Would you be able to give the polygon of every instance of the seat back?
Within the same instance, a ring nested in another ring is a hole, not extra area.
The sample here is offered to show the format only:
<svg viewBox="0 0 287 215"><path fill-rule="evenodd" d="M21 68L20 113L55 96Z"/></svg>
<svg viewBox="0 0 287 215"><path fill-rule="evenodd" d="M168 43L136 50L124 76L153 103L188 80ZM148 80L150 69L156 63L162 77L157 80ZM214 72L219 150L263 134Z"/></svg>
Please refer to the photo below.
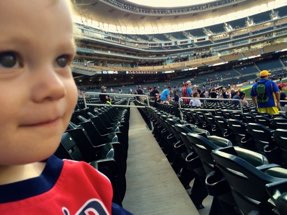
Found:
<svg viewBox="0 0 287 215"><path fill-rule="evenodd" d="M208 174L213 171L214 171L214 161L211 155L211 151L218 148L223 147L231 146L232 144L229 140L221 137L215 136L207 136L205 137L199 134L193 133L188 133L187 136L188 141L189 139L189 144L191 144L193 149L195 150L199 157L201 161L204 168L206 174Z"/></svg>
<svg viewBox="0 0 287 215"><path fill-rule="evenodd" d="M258 123L263 124L261 125L268 126L269 128L270 124L270 120L271 122L270 116L262 115L258 114L260 115L257 115L253 118L255 118L255 122Z"/></svg>
<svg viewBox="0 0 287 215"><path fill-rule="evenodd" d="M266 188L272 200L276 206L278 211L281 215L283 215L287 214L287 180L281 180L283 181L271 183L266 185Z"/></svg>
<svg viewBox="0 0 287 215"><path fill-rule="evenodd" d="M287 129L287 119L282 117L277 117L271 120L271 124L274 129Z"/></svg>
<svg viewBox="0 0 287 215"><path fill-rule="evenodd" d="M278 146L281 157L281 165L285 167L287 167L287 129L276 129L274 132L274 139L276 143L276 146Z"/></svg>
<svg viewBox="0 0 287 215"><path fill-rule="evenodd" d="M62 159L68 159L80 161L85 159L84 158L80 150L72 136L67 132L65 132L62 136L60 144L57 149L55 153L56 156Z"/></svg>
<svg viewBox="0 0 287 215"><path fill-rule="evenodd" d="M221 135L219 135L229 139L230 140L235 144L236 144L235 139L235 137L233 131L228 125L227 119L225 117L219 116L215 116L215 122L218 126L221 132Z"/></svg>
<svg viewBox="0 0 287 215"><path fill-rule="evenodd" d="M206 129L207 125L207 122L204 116L204 113L201 111L193 111L192 114L195 120L195 125L196 125L201 128Z"/></svg>
<svg viewBox="0 0 287 215"><path fill-rule="evenodd" d="M251 113L244 113L242 114L244 122L246 123L255 122L255 118L253 114Z"/></svg>
<svg viewBox="0 0 287 215"><path fill-rule="evenodd" d="M233 130L234 134L238 134L242 137L246 136L247 132L247 130L246 126L243 122L242 120L236 119L231 119L233 118L229 119L228 118L227 122L230 129Z"/></svg>
<svg viewBox="0 0 287 215"><path fill-rule="evenodd" d="M274 178L257 169L256 167L266 164L268 164L266 157L256 152L238 147L225 147L227 148L222 148L212 151L212 155L218 168L222 171L230 186L234 197L239 209L241 210L242 214L248 214L252 211L258 211L263 214L267 214L271 211L265 211L269 206L268 200L269 196L265 188L265 184L272 182Z"/></svg>
<svg viewBox="0 0 287 215"><path fill-rule="evenodd" d="M207 128L212 135L221 135L221 134L220 127L219 129L217 122L216 124L215 117L217 116L212 115L212 114L208 112L204 114L205 119L207 123Z"/></svg>
<svg viewBox="0 0 287 215"><path fill-rule="evenodd" d="M255 144L256 150L260 153L264 154L265 153L264 149L267 145L268 146L274 142L273 137L273 132L275 132L264 125L257 123L248 123L247 125L248 133L253 137Z"/></svg>
<svg viewBox="0 0 287 215"><path fill-rule="evenodd" d="M166 118L164 121L164 126L166 127L170 134L172 134L177 138L175 139L180 140L180 136L176 130L175 129L175 124L179 123L180 119L178 118L172 117L174 118Z"/></svg>
<svg viewBox="0 0 287 215"><path fill-rule="evenodd" d="M187 139L185 134L189 132L192 132L196 126L192 124L186 124L176 123L174 126L174 130L175 128L177 135L178 133L180 137L182 142L186 145L188 140Z"/></svg>

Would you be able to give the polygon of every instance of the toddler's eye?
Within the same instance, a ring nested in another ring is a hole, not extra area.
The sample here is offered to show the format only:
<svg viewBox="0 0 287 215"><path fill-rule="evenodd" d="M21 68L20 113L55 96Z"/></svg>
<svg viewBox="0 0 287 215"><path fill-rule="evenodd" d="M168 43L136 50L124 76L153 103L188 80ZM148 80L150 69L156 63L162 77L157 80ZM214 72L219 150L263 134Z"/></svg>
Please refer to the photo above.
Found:
<svg viewBox="0 0 287 215"><path fill-rule="evenodd" d="M13 68L19 66L19 58L17 53L13 52L9 52L11 51L7 52L4 52L0 53L0 67L7 68Z"/></svg>
<svg viewBox="0 0 287 215"><path fill-rule="evenodd" d="M66 67L70 62L71 61L69 56L67 55L61 55L63 56L59 56L56 60L57 65L62 68Z"/></svg>

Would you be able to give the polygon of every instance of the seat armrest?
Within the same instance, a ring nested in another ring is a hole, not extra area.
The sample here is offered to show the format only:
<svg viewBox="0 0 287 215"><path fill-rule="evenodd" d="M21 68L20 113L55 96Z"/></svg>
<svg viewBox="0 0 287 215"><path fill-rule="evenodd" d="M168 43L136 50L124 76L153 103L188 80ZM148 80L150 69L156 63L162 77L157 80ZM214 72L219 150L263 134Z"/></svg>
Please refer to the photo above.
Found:
<svg viewBox="0 0 287 215"><path fill-rule="evenodd" d="M284 180L287 180L287 169L283 168L279 166L271 168L270 168L265 171L265 173L273 177L279 178L280 181L280 179Z"/></svg>
<svg viewBox="0 0 287 215"><path fill-rule="evenodd" d="M282 179L284 180L280 180L270 183L266 184L266 186L267 190L271 191L272 190L284 190L286 193L287 189L287 179Z"/></svg>
<svg viewBox="0 0 287 215"><path fill-rule="evenodd" d="M272 163L270 164L266 164L256 167L258 170L264 171L271 168L275 167L279 167L280 165Z"/></svg>
<svg viewBox="0 0 287 215"><path fill-rule="evenodd" d="M104 166L102 165L109 166L115 166L116 164L114 159L106 158L108 159L101 159L89 162L90 165L94 167L94 168L99 170L100 166Z"/></svg>

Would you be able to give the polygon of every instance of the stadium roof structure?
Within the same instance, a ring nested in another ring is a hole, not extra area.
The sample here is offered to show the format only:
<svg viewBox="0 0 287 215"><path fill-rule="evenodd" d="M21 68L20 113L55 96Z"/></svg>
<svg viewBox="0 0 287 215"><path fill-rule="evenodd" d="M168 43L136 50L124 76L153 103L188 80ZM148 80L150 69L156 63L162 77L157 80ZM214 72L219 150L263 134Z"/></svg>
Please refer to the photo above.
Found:
<svg viewBox="0 0 287 215"><path fill-rule="evenodd" d="M186 3L189 5L185 6L167 8L163 6L161 7L153 7L132 2L125 0L73 0L78 12L78 23L82 22L83 24L97 28L108 32L126 34L150 34L174 32L182 31L204 27L213 24L219 24L255 14L276 8L286 4L286 0L213 0L195 1L202 3L190 5L187 0ZM158 1L148 1L151 2L160 2Z"/></svg>
<svg viewBox="0 0 287 215"><path fill-rule="evenodd" d="M80 74L79 81L83 75L94 76L105 74L118 74L122 73L133 74L151 74L182 71L192 72L203 69L209 72L210 67L224 66L230 63L235 63L239 60L245 63L269 54L286 51L287 6L285 0L252 0L237 2L237 4L227 5L211 10L205 11L206 7L200 6L201 13L178 14L171 13L187 9L197 5L183 7L161 8L133 4L123 0L74 0L78 14L74 16L81 20L74 20L77 27L75 31L78 46L77 51L77 57L74 64L74 73ZM137 8L137 12L152 11L155 15L136 13L130 12ZM225 3L232 2L237 0L225 0ZM219 3L224 1L214 1L210 3ZM160 11L165 11L164 15L160 15ZM206 1L205 5L210 5Z"/></svg>
<svg viewBox="0 0 287 215"><path fill-rule="evenodd" d="M80 7L90 8L90 9L94 7L101 8L105 5L121 11L130 13L135 14L147 16L164 16L183 15L196 13L200 12L213 10L243 3L248 1L246 0L199 0L193 1L195 0L191 0L183 1L185 0L173 1L171 2L167 0L163 0L151 1L146 0L142 1L138 0L74 0L74 4ZM250 2L255 0L249 0ZM113 10L109 12L114 12Z"/></svg>

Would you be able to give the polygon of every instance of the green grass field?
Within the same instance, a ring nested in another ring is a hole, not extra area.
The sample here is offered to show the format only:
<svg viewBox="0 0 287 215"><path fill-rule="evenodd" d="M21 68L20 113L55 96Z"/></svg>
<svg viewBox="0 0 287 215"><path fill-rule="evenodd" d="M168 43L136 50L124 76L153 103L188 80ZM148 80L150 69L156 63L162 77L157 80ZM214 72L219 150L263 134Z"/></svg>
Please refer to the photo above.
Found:
<svg viewBox="0 0 287 215"><path fill-rule="evenodd" d="M250 97L250 93L252 86L253 85L247 85L249 86L245 86L241 88L241 91L245 93L246 94L246 98L252 98ZM284 91L287 95L287 90L283 90Z"/></svg>
<svg viewBox="0 0 287 215"><path fill-rule="evenodd" d="M250 90L251 92L252 85L250 85L248 86L243 87L242 86L241 91L245 93L246 97L246 98L250 98Z"/></svg>

